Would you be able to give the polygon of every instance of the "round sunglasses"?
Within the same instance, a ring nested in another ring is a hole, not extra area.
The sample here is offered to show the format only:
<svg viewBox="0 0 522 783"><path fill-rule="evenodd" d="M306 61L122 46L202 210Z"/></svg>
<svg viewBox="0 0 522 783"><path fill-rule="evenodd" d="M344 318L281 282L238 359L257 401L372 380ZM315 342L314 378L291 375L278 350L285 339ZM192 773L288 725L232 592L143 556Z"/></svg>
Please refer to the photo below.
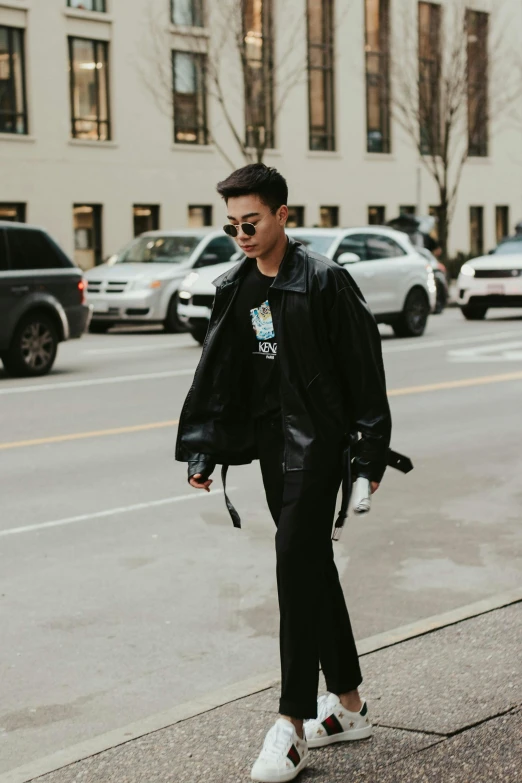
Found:
<svg viewBox="0 0 522 783"><path fill-rule="evenodd" d="M237 224L225 224L223 227L224 232L235 239L238 235L238 228L241 228L241 231L248 236L254 236L256 232L256 228L259 223L267 216L265 214L255 225L251 223L244 222Z"/></svg>

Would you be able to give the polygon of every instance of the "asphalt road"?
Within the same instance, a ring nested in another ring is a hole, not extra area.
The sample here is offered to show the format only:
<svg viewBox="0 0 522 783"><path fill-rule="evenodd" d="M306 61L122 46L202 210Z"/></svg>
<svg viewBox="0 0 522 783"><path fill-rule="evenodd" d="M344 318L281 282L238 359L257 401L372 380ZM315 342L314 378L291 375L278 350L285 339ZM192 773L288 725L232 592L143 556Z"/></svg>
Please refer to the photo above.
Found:
<svg viewBox="0 0 522 783"><path fill-rule="evenodd" d="M136 330L88 337L61 346L54 373L39 380L10 379L0 372L0 473L2 485L0 512L0 773L69 745L187 701L215 688L278 667L278 624L274 577L273 531L256 465L230 469L230 491L245 524L241 531L233 529L216 480L210 495L189 488L184 467L173 460L176 421L201 350L188 336ZM499 311L482 323L465 322L457 310L432 318L422 339L399 340L384 326L383 342L394 421L393 447L411 456L417 469L407 477L389 470L367 519L349 519L336 556L358 639L519 586L522 572L522 535L519 524L522 495L522 456L520 445L522 374L522 317L515 311ZM303 585L303 600L315 585Z"/></svg>

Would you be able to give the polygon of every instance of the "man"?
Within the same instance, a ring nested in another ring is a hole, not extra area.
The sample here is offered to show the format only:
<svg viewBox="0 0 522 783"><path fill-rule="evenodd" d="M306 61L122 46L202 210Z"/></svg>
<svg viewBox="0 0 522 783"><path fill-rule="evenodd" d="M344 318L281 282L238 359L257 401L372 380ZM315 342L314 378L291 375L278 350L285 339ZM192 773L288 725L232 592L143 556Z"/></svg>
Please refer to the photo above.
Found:
<svg viewBox="0 0 522 783"><path fill-rule="evenodd" d="M209 491L213 469L221 463L224 486L228 466L259 460L269 509L276 525L277 584L280 610L280 644L282 675L280 717L269 731L251 779L268 783L293 780L308 762L308 747L370 736L372 730L366 705L357 691L362 679L351 625L334 560L331 535L338 489L343 482L343 504L336 526L343 524L353 471L356 476L368 478L375 493L390 459L389 445L391 429L379 333L374 320L355 282L342 267L285 236L288 193L286 181L277 171L262 164L250 164L234 172L216 188L226 202L229 223L223 229L236 240L246 258L215 281L216 295L202 356L180 417L175 458L188 463L189 482L193 487ZM326 679L328 693L317 701L319 663ZM225 500L236 527L241 522L225 491Z"/></svg>

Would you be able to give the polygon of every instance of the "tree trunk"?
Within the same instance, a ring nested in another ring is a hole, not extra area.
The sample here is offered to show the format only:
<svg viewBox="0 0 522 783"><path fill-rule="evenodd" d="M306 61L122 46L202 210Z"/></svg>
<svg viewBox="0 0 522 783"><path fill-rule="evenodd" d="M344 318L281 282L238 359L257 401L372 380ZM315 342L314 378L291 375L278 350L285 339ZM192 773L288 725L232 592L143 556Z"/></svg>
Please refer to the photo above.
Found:
<svg viewBox="0 0 522 783"><path fill-rule="evenodd" d="M440 192L440 202L438 210L438 229L439 241L441 248L441 261L446 264L448 260L449 220L449 207L446 189L441 187Z"/></svg>

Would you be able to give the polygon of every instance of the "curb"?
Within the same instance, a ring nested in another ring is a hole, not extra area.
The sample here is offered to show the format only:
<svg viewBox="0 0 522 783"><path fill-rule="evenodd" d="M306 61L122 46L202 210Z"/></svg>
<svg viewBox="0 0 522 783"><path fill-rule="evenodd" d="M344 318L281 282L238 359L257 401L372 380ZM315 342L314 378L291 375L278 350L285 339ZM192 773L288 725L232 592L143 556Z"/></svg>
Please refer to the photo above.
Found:
<svg viewBox="0 0 522 783"><path fill-rule="evenodd" d="M105 733L9 771L0 775L0 783L25 783L110 749L176 724L240 699L268 689L279 681L281 672L277 669L241 681L204 695L197 699L152 715L121 728ZM364 656L402 643L410 639L416 638L522 601L522 586L509 591L494 595L480 601L372 636L357 642L359 655Z"/></svg>

